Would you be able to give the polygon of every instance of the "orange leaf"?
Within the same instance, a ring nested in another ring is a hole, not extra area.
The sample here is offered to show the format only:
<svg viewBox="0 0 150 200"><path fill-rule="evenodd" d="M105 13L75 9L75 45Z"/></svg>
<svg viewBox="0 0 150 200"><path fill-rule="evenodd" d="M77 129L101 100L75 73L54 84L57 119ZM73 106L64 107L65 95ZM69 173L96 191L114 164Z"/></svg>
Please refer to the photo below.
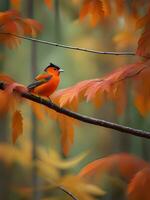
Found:
<svg viewBox="0 0 150 200"><path fill-rule="evenodd" d="M74 130L73 125L76 124L76 120L73 119L69 117L59 114L58 117L58 119L61 131L61 142L64 155L68 155L70 148L72 145L74 141Z"/></svg>
<svg viewBox="0 0 150 200"><path fill-rule="evenodd" d="M150 21L150 9L149 9L146 15L138 20L137 23L137 28L143 28L144 26L144 30L138 42L138 46L136 54L141 56L145 56L150 57L150 39L149 41L150 35L150 25L149 27Z"/></svg>
<svg viewBox="0 0 150 200"><path fill-rule="evenodd" d="M13 105L15 99L14 99L13 95L6 90L2 91L1 89L0 94L0 116L1 116L7 113L9 110ZM13 84L14 82L14 80L10 77L4 74L0 74L0 81L8 84L9 85Z"/></svg>
<svg viewBox="0 0 150 200"><path fill-rule="evenodd" d="M0 117L6 114L9 110L11 102L11 96L5 91L0 91Z"/></svg>
<svg viewBox="0 0 150 200"><path fill-rule="evenodd" d="M2 43L6 45L11 48L16 47L21 41L21 39L16 37L13 35L11 34L21 35L36 36L42 28L42 25L35 20L26 18L22 18L19 12L18 11L10 10L8 10L10 11L0 12L0 25L1 23L0 30L0 43Z"/></svg>
<svg viewBox="0 0 150 200"><path fill-rule="evenodd" d="M51 9L52 7L52 0L44 0L45 5L49 8L47 9Z"/></svg>
<svg viewBox="0 0 150 200"><path fill-rule="evenodd" d="M100 159L94 161L89 164L83 168L79 174L80 177L84 177L90 179L88 178L94 179L96 180L100 178L100 177L104 172L107 173L114 173L119 172L119 175L124 178L128 181L140 170L149 165L149 164L142 160L132 155L130 155L126 153L119 153L121 154L116 154Z"/></svg>
<svg viewBox="0 0 150 200"><path fill-rule="evenodd" d="M150 191L149 187L150 183L150 167L148 167L138 172L132 180L128 187L128 199L131 200L149 200L150 198Z"/></svg>
<svg viewBox="0 0 150 200"><path fill-rule="evenodd" d="M23 20L24 24L23 25L24 34L27 35L32 36L36 36L38 32L39 34L40 30L41 32L42 26L40 23L33 19L27 18Z"/></svg>
<svg viewBox="0 0 150 200"><path fill-rule="evenodd" d="M81 9L80 14L80 20L82 20L86 17L84 16L90 15L91 19L90 21L91 25L92 26L94 27L95 26L101 21L104 16L103 3L102 4L101 0L85 0Z"/></svg>
<svg viewBox="0 0 150 200"><path fill-rule="evenodd" d="M18 138L23 132L23 120L20 110L19 112L18 110L14 112L12 122L12 134L13 144L15 144L17 139L18 139Z"/></svg>
<svg viewBox="0 0 150 200"><path fill-rule="evenodd" d="M35 102L29 101L29 103L31 106L34 113L37 118L37 119L42 120L44 121L46 118L44 111L44 110L43 106Z"/></svg>
<svg viewBox="0 0 150 200"><path fill-rule="evenodd" d="M149 95L150 79L148 78L150 75L150 69L149 67L150 63L150 59L145 61L125 66L100 79L95 79L82 81L71 87L58 91L52 96L52 100L57 102L61 106L71 108L76 111L78 107L79 102L84 100L88 101L92 101L96 106L100 106L108 100L115 102L118 114L121 114L123 112L126 105L127 98L126 91L126 80L131 79L134 84L135 105L136 105L141 114L147 114L150 110L150 93ZM137 96L141 95L142 100ZM142 103L143 108L139 107ZM138 98L138 103L136 102Z"/></svg>

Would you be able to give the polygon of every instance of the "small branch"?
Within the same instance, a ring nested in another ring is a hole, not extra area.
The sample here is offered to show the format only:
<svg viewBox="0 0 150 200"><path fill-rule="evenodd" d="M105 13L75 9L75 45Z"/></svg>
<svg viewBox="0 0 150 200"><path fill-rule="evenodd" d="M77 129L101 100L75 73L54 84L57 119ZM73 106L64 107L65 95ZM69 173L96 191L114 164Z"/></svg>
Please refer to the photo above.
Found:
<svg viewBox="0 0 150 200"><path fill-rule="evenodd" d="M32 41L35 42L49 45L62 48L73 50L85 52L89 53L106 55L121 56L133 56L137 55L133 52L119 52L109 51L107 52L103 51L99 51L91 49L83 48L67 45L59 44L60 43L51 42L43 40L36 39L34 38L28 37L21 35L14 34L10 33L3 33L1 32L0 34L8 34L13 36L19 38L26 40Z"/></svg>
<svg viewBox="0 0 150 200"><path fill-rule="evenodd" d="M61 190L68 195L74 200L78 200L79 199L72 194L72 193L62 186L61 187L60 185L56 187Z"/></svg>
<svg viewBox="0 0 150 200"><path fill-rule="evenodd" d="M141 137L146 138L150 138L150 132L137 129L136 129L129 127L121 125L107 121L95 118L89 117L85 115L80 114L69 110L67 109L62 108L55 104L40 97L33 95L29 93L21 93L20 92L21 96L34 102L36 102L49 108L56 111L57 112L70 117L78 120L83 122L91 124L108 128L119 131L125 133ZM4 90L6 86L3 82L0 82L0 89Z"/></svg>

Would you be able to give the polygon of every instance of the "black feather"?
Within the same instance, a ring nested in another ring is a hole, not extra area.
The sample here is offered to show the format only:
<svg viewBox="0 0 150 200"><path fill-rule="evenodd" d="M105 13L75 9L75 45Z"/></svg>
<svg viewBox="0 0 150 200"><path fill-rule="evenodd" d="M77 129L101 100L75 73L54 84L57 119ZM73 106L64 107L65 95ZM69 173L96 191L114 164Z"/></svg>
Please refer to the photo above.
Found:
<svg viewBox="0 0 150 200"><path fill-rule="evenodd" d="M51 63L43 70L46 71L47 71L48 68L53 67L59 70L60 68L60 67L52 63Z"/></svg>
<svg viewBox="0 0 150 200"><path fill-rule="evenodd" d="M26 87L30 90L31 90L47 82L51 79L52 76L50 76L41 80L40 80L35 81Z"/></svg>

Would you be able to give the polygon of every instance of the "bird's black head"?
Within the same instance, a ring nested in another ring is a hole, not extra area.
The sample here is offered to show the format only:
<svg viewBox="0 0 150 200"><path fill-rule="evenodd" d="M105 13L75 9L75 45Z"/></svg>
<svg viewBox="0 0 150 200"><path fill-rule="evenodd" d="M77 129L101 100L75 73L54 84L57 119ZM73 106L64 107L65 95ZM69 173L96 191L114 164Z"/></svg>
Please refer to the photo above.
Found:
<svg viewBox="0 0 150 200"><path fill-rule="evenodd" d="M54 68L52 69L59 71L57 72L61 72L65 71L58 66L52 63L51 63L43 70L47 72L49 70L47 69Z"/></svg>

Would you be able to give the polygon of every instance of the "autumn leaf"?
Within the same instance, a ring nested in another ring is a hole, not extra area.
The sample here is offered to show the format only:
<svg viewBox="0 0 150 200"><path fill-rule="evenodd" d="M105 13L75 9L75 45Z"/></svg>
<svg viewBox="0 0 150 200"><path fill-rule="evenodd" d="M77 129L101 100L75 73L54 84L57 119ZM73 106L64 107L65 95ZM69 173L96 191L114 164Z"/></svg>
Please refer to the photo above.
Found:
<svg viewBox="0 0 150 200"><path fill-rule="evenodd" d="M71 192L77 199L86 200L95 200L94 195L101 196L105 195L106 192L102 189L99 187L95 185L85 181L85 180L80 177L76 176L65 176L57 181L58 186L60 186Z"/></svg>
<svg viewBox="0 0 150 200"><path fill-rule="evenodd" d="M12 134L13 144L15 144L17 139L18 139L18 138L23 132L23 118L20 111L18 111L18 110L14 112L12 120Z"/></svg>
<svg viewBox="0 0 150 200"><path fill-rule="evenodd" d="M27 18L22 18L19 12L15 10L7 10L9 11L1 12L0 13L0 43L2 43L11 48L15 47L20 44L21 41L22 40L14 35L36 36L41 30L42 28L42 25L38 22L35 20Z"/></svg>
<svg viewBox="0 0 150 200"><path fill-rule="evenodd" d="M104 77L95 79L87 80L80 82L73 86L56 92L53 96L52 94L52 99L57 102L60 106L66 107L70 107L71 109L71 105L76 111L80 102L84 100L93 102L97 107L99 107L103 105L106 101L106 100L110 100L114 102L116 105L117 113L120 114L123 112L126 105L127 98L126 91L126 82L129 78L133 83L134 94L135 100L135 104L137 108L140 112L142 114L146 114L150 111L149 104L149 94L147 91L149 87L145 86L146 84L150 85L148 76L149 78L150 71L149 67L150 61L146 60L147 61L140 62L133 64L125 66L119 69ZM137 100L139 100L138 94L143 96L143 101L141 100L137 105ZM143 102L143 109L140 107L142 102ZM145 104L144 101L148 103ZM145 83L142 82L144 81Z"/></svg>
<svg viewBox="0 0 150 200"><path fill-rule="evenodd" d="M52 8L52 0L44 0L45 5L47 6L49 10Z"/></svg>
<svg viewBox="0 0 150 200"><path fill-rule="evenodd" d="M65 157L65 159L61 158L61 157L56 150L52 149L51 149L48 151L44 150L46 149L38 148L38 158L46 164L50 166L51 165L59 169L66 169L74 167L78 164L87 156L87 152L83 152L83 153L77 156L70 159L66 159Z"/></svg>
<svg viewBox="0 0 150 200"><path fill-rule="evenodd" d="M70 149L74 141L74 129L73 125L76 124L76 120L75 120L72 118L59 114L58 117L59 124L61 131L61 142L64 155L68 155Z"/></svg>
<svg viewBox="0 0 150 200"><path fill-rule="evenodd" d="M89 164L82 169L79 174L80 177L83 177L87 179L91 179L95 181L100 180L100 179L104 173L118 174L119 172L119 175L129 182L137 172L149 165L149 164L144 161L143 160L136 157L137 156L130 155L126 153L119 153L121 154L116 154L100 159L94 161Z"/></svg>
<svg viewBox="0 0 150 200"><path fill-rule="evenodd" d="M97 25L102 19L104 16L103 5L101 1L99 0L85 0L83 3L83 5L80 12L80 18L81 22L87 15L90 15L91 19L90 17L90 22L93 27Z"/></svg>
<svg viewBox="0 0 150 200"><path fill-rule="evenodd" d="M101 22L105 19L111 16L113 10L115 7L115 11L114 13L118 15L122 15L126 9L127 9L125 5L126 5L124 0L116 0L112 2L108 0L84 0L80 11L80 18L79 16L80 21L83 21L84 18L89 15L90 17L90 22L91 26L95 27L97 24Z"/></svg>
<svg viewBox="0 0 150 200"><path fill-rule="evenodd" d="M45 117L46 112L44 112L44 110L43 106L35 102L29 101L26 102L31 106L33 112L37 118L39 120L43 120L43 122L46 118L46 115Z"/></svg>
<svg viewBox="0 0 150 200"><path fill-rule="evenodd" d="M150 64L150 60L145 60L145 61L132 64L123 67L115 71L108 75L101 78L94 79L82 81L71 87L55 92L52 96L52 101L62 107L70 109L77 112L79 103L83 101L90 101L97 107L101 107L107 100L112 101L115 103L117 114L122 114L126 106L127 100L127 80L130 80L132 84L134 100L135 105L140 113L144 116L150 111L150 105L149 101L150 97L149 89L150 85L150 80L149 78L150 74L150 70L149 66ZM67 155L73 143L74 134L74 130L73 126L76 124L76 120L60 114L56 113L57 112L46 110L52 118L59 121L60 126L62 133L62 145L64 154Z"/></svg>
<svg viewBox="0 0 150 200"><path fill-rule="evenodd" d="M148 168L145 168L138 172L134 177L128 187L128 199L131 200L149 200L150 196L150 192L149 188L150 182L150 167L146 167Z"/></svg>
<svg viewBox="0 0 150 200"><path fill-rule="evenodd" d="M26 18L22 20L22 24L24 33L24 35L36 37L34 36L38 36L36 35L41 31L42 27L42 25L40 23L33 19L27 18Z"/></svg>
<svg viewBox="0 0 150 200"><path fill-rule="evenodd" d="M45 114L52 119L57 121L59 125L61 132L61 144L64 155L68 155L69 152L74 140L74 125L75 125L79 124L76 119L74 119L56 112L56 111L50 109L45 107L44 106L34 102L29 102L27 101L31 107L33 111L33 112L37 118L37 119L42 120L43 120L43 123L47 119ZM53 98L53 102L57 104L58 104L57 100L56 99L54 100ZM70 106L70 108L71 110L73 106Z"/></svg>
<svg viewBox="0 0 150 200"><path fill-rule="evenodd" d="M16 98L15 97L11 92L7 91L7 89L3 90L1 90L0 93L0 116L2 116L6 114L7 114L8 111L13 108L16 101ZM5 74L0 74L0 82L8 84L7 85L7 87L13 84L14 84L15 81L9 76Z"/></svg>
<svg viewBox="0 0 150 200"><path fill-rule="evenodd" d="M137 28L144 28L143 32L140 38L139 37L137 52L136 50L136 54L141 56L150 57L150 39L149 41L150 35L150 25L149 27L150 21L150 9L149 9L145 16L140 18L137 22Z"/></svg>
<svg viewBox="0 0 150 200"><path fill-rule="evenodd" d="M43 178L56 180L60 178L60 170L69 169L74 167L80 162L84 159L87 154L85 152L75 157L70 159L62 158L61 157L57 152L57 151L53 149L47 150L40 147L38 147L37 152L38 158L36 163L39 170L39 172Z"/></svg>

